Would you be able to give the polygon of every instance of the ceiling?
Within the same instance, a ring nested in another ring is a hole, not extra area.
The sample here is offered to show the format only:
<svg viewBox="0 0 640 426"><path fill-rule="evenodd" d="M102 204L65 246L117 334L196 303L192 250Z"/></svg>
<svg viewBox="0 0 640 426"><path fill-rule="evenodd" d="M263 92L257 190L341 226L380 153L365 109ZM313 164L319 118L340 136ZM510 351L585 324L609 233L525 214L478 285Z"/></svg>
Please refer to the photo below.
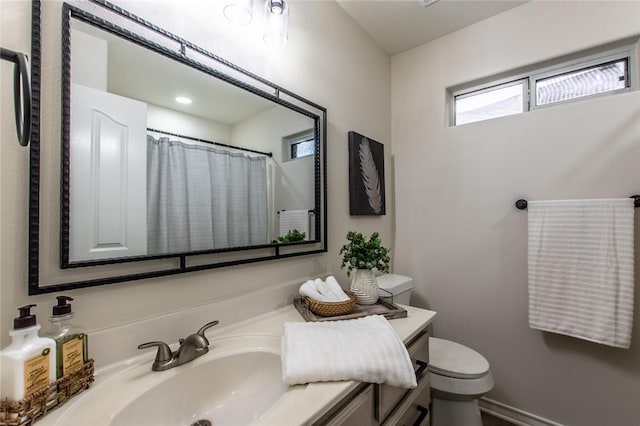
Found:
<svg viewBox="0 0 640 426"><path fill-rule="evenodd" d="M391 56L410 49L517 6L523 4L528 0L440 0L425 7L422 0L337 0L338 4Z"/></svg>

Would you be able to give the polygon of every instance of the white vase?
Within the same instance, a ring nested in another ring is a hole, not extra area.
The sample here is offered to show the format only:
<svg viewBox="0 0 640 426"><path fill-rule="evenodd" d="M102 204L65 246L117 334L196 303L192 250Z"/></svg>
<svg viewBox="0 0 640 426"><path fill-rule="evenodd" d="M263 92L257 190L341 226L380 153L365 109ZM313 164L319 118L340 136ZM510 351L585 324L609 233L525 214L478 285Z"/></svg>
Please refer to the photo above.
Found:
<svg viewBox="0 0 640 426"><path fill-rule="evenodd" d="M376 277L372 270L366 269L355 269L350 287L350 290L356 294L357 298L357 303L363 305L369 305L374 304L378 301L379 295L379 289Z"/></svg>

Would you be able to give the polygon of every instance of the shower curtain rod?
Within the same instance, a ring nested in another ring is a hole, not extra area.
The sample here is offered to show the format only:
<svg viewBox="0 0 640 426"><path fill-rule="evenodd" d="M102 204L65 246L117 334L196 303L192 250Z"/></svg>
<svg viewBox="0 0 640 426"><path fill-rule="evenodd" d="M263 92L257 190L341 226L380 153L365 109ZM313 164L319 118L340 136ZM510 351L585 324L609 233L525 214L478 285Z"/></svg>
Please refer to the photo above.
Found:
<svg viewBox="0 0 640 426"><path fill-rule="evenodd" d="M523 199L520 199L515 202L515 207L520 210L524 210L527 209L528 204L527 200ZM635 200L634 203L634 207L636 208L640 208L640 195L634 195L629 197Z"/></svg>
<svg viewBox="0 0 640 426"><path fill-rule="evenodd" d="M187 139L199 142L225 147L263 155L270 157L273 155L271 152L264 152L247 148L244 148L217 142L192 137L178 134L157 129L151 128L147 128L148 131Z"/></svg>

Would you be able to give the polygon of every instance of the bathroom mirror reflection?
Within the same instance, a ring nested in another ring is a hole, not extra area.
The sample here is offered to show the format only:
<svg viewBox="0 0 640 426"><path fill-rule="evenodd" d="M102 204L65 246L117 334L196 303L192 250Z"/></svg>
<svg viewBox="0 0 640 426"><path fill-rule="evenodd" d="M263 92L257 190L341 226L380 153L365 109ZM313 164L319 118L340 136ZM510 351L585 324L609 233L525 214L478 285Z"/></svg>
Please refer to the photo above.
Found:
<svg viewBox="0 0 640 426"><path fill-rule="evenodd" d="M70 88L70 166L64 178L69 181L69 263L102 259L197 252L270 244L291 230L284 215L296 210L296 230L304 235L304 240L314 240L314 156L317 138L314 118L275 103L185 64L161 55L117 35L72 17L71 21Z"/></svg>
<svg viewBox="0 0 640 426"><path fill-rule="evenodd" d="M287 90L250 73L181 38L102 0L83 3L92 13L71 4L62 5L62 122L60 264L61 269L87 267L91 279L46 285L38 280L38 252L30 258L30 294L152 277L326 251L325 151L326 110ZM119 267L120 273L109 272L108 264L132 263L130 267ZM39 173L39 164L31 163L32 180ZM30 237L38 237L38 227L31 223ZM39 19L35 11L47 2L34 2L34 19Z"/></svg>

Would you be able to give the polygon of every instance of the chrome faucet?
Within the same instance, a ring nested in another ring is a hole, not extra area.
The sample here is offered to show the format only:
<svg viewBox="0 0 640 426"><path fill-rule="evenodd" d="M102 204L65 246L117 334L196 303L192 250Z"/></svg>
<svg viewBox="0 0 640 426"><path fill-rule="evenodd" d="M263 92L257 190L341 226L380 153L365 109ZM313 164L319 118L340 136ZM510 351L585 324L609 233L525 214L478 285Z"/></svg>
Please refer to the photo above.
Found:
<svg viewBox="0 0 640 426"><path fill-rule="evenodd" d="M166 343L160 341L156 341L144 343L138 346L138 349L144 349L153 347L157 347L158 349L152 368L153 371L164 371L179 365L185 364L207 353L209 349L209 342L204 333L207 329L217 325L220 321L213 321L206 324L195 333L190 335L184 339L179 340L180 347L173 353Z"/></svg>

